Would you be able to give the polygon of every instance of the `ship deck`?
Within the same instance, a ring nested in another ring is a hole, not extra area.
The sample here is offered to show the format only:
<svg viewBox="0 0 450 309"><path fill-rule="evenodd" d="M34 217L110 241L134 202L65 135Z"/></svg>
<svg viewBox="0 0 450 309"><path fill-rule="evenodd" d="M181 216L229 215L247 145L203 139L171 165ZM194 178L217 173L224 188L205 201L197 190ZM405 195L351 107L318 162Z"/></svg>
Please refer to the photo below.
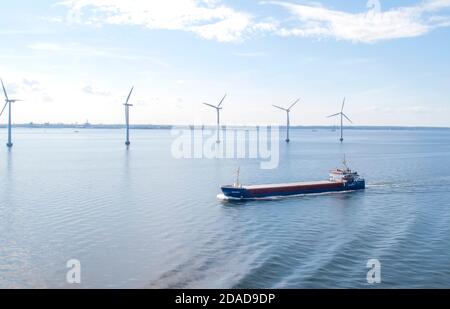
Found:
<svg viewBox="0 0 450 309"><path fill-rule="evenodd" d="M250 190L255 189L259 189L280 188L294 187L309 186L321 185L334 184L341 184L341 182L337 182L331 181L325 180L327 181L322 181L302 182L289 183L271 184L251 185L243 185L242 188Z"/></svg>

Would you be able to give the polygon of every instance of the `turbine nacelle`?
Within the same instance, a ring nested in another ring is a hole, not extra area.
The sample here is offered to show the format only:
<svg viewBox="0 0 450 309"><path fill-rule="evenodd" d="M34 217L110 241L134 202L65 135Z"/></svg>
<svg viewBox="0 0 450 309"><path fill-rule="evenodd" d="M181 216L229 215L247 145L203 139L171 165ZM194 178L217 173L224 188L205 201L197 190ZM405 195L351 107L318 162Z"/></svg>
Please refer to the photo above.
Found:
<svg viewBox="0 0 450 309"><path fill-rule="evenodd" d="M224 108L216 106L215 106L211 104L207 103L203 103L203 104L213 108L217 110L220 110Z"/></svg>
<svg viewBox="0 0 450 309"><path fill-rule="evenodd" d="M21 102L25 100L17 99L5 99L6 104L7 103L10 103Z"/></svg>

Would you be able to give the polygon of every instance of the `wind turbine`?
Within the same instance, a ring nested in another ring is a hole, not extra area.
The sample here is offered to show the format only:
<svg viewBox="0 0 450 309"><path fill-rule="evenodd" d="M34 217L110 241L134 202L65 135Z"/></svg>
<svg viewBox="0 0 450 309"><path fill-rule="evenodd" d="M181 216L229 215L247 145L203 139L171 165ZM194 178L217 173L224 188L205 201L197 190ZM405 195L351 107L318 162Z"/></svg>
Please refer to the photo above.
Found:
<svg viewBox="0 0 450 309"><path fill-rule="evenodd" d="M8 148L11 148L13 145L12 140L11 129L12 125L11 122L12 118L11 111L11 103L14 103L19 101L23 101L24 100L13 99L9 99L4 85L3 80L0 79L5 97L5 104L1 112L0 111L0 116L2 115L7 105L8 105L9 112L8 121L8 143L6 144Z"/></svg>
<svg viewBox="0 0 450 309"><path fill-rule="evenodd" d="M211 104L207 103L202 103L204 104L215 109L216 109L217 113L217 143L220 143L220 111L222 108L221 106L227 96L227 94L224 95L224 96L217 106L215 106Z"/></svg>
<svg viewBox="0 0 450 309"><path fill-rule="evenodd" d="M129 107L134 105L130 104L129 105L129 100L134 89L134 86L133 86L128 96L125 105L124 103L125 109L126 127L126 140L125 144L128 146L130 145L129 134Z"/></svg>
<svg viewBox="0 0 450 309"><path fill-rule="evenodd" d="M289 135L290 125L290 112L293 106L294 107L300 100L300 98L299 98L288 108L287 109L276 105L273 105L274 107L282 110L286 112L287 114L287 133L286 142L289 143L290 141Z"/></svg>
<svg viewBox="0 0 450 309"><path fill-rule="evenodd" d="M349 118L348 116L343 113L345 112L343 112L346 99L344 98L342 105L341 110L340 112L329 116L327 118L338 116L340 116L340 132L341 136L340 137L340 141L343 142L343 118L345 118L351 123L353 123Z"/></svg>

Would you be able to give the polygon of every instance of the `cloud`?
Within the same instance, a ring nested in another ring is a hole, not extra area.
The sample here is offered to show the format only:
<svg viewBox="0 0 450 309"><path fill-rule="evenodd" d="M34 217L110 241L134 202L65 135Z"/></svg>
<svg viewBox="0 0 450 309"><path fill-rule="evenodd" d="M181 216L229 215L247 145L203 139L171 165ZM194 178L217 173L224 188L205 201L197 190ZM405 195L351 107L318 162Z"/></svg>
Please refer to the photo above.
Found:
<svg viewBox="0 0 450 309"><path fill-rule="evenodd" d="M378 41L421 36L436 28L450 26L450 15L439 16L435 14L450 7L450 0L426 0L415 6L399 7L385 11L381 10L380 2L376 0L369 0L367 3L368 11L361 13L350 13L327 8L319 4L307 5L275 1L265 2L283 7L289 11L296 20L293 24L280 26L276 31L278 35L286 37L292 36L301 37L328 38L327 37L355 42L368 43L373 43Z"/></svg>
<svg viewBox="0 0 450 309"><path fill-rule="evenodd" d="M42 91L42 88L39 82L39 81L31 79L24 78L22 81L23 86L28 90L30 91L37 92Z"/></svg>
<svg viewBox="0 0 450 309"><path fill-rule="evenodd" d="M53 52L59 51L63 51L64 49L64 47L62 45L53 43L48 43L42 42L44 43L39 42L41 43L35 43L30 45L29 48L33 50L40 51L55 51Z"/></svg>
<svg viewBox="0 0 450 309"><path fill-rule="evenodd" d="M258 3L279 6L287 10L290 15L287 19L279 16L255 16L246 12L237 10L223 4L218 0L167 0L161 1L149 0L145 1L135 0L69 0L60 3L69 9L67 20L71 22L100 26L105 25L120 25L139 26L154 30L173 30L191 32L205 39L223 42L232 42L241 41L256 34L269 34L287 37L333 38L340 40L364 43L371 43L386 40L421 36L437 28L450 26L450 13L444 10L450 8L450 0L425 0L415 5L391 8L383 12L379 0L367 0L367 10L363 12L347 12L328 8L319 3L300 4L287 1L263 1ZM38 48L57 49L57 46L35 46Z"/></svg>
<svg viewBox="0 0 450 309"><path fill-rule="evenodd" d="M366 110L366 111L371 112L381 113L392 114L406 114L404 113L413 114L421 114L430 113L434 111L436 111L431 108L426 106L419 105L406 107L394 107L388 106L372 105L374 106L369 106Z"/></svg>
<svg viewBox="0 0 450 309"><path fill-rule="evenodd" d="M86 23L96 25L108 24L113 25L134 25L141 26L151 29L178 30L191 32L195 33L203 38L223 42L239 41L243 38L246 32L253 31L254 22L249 14L232 9L215 0L175 0L153 1L125 0L69 0L61 3L69 8L69 21Z"/></svg>
<svg viewBox="0 0 450 309"><path fill-rule="evenodd" d="M145 55L136 54L127 49L119 48L111 48L85 45L72 42L59 43L43 42L38 42L29 45L28 48L35 51L54 53L62 53L66 56L68 55L86 57L94 57L114 59L125 60L132 60L147 61L156 65L163 66L168 66L168 64L162 59Z"/></svg>
<svg viewBox="0 0 450 309"><path fill-rule="evenodd" d="M46 88L41 82L36 79L25 77L16 77L15 79L9 79L4 81L7 92L9 96L14 98L23 100L22 104L32 103L39 102L50 102L53 100L51 96L48 92Z"/></svg>
<svg viewBox="0 0 450 309"><path fill-rule="evenodd" d="M24 78L20 78L22 79L18 79L11 81L10 80L4 81L5 87L7 89L8 93L15 96L16 94L29 93L39 92L43 91L42 87L39 81L32 79Z"/></svg>
<svg viewBox="0 0 450 309"><path fill-rule="evenodd" d="M233 55L238 57L251 58L257 58L269 56L268 55L266 52L262 52L256 51L258 52L233 52Z"/></svg>
<svg viewBox="0 0 450 309"><path fill-rule="evenodd" d="M103 96L108 96L110 94L109 92L100 90L92 86L88 85L83 88L83 92L87 94Z"/></svg>

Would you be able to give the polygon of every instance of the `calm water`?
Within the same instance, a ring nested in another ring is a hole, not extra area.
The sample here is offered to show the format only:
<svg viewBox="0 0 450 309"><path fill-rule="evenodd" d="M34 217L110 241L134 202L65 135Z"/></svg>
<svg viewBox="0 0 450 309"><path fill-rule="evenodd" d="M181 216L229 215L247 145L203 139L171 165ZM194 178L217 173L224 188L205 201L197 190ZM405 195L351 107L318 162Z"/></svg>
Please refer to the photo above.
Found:
<svg viewBox="0 0 450 309"><path fill-rule="evenodd" d="M450 287L450 131L348 131L344 145L338 142L337 132L294 130L291 145L280 144L280 167L274 170L260 170L257 160L178 160L171 158L171 131L147 130L132 131L132 147L127 151L123 144L123 130L64 130L18 129L14 131L15 145L10 152L3 145L7 133L1 128L0 167L0 287L64 288L71 286L66 283L66 261L74 258L82 261L82 287L127 288L143 287L154 288L262 288L371 287L366 283L367 259L375 258L381 261L382 284L376 287ZM232 183L236 166L241 165L241 180L245 183L262 183L325 179L329 169L338 166L344 152L350 165L367 178L368 188L363 192L291 198L271 201L256 201L232 204L217 199L220 184Z"/></svg>

